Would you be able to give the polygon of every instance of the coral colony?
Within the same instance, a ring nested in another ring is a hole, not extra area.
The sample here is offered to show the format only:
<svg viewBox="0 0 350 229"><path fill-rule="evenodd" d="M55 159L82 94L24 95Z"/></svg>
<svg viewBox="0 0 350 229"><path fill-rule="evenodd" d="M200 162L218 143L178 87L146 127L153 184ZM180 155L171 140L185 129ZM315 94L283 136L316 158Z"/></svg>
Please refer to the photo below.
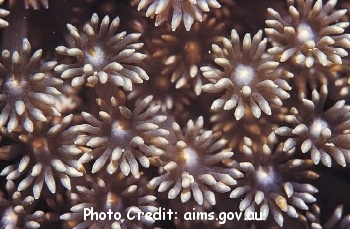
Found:
<svg viewBox="0 0 350 229"><path fill-rule="evenodd" d="M0 59L0 229L68 229L221 228L264 229L290 228L311 229L350 229L350 58L348 54L350 47L350 0L92 0L0 0L0 27L2 52Z"/></svg>

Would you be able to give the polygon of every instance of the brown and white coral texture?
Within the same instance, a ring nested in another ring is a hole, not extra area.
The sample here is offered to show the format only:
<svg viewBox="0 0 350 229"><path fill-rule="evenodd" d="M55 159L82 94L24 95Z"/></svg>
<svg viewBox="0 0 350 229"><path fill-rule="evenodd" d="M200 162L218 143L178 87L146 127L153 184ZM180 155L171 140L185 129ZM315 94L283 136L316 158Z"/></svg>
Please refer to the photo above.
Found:
<svg viewBox="0 0 350 229"><path fill-rule="evenodd" d="M0 45L2 51L0 61L0 228L11 229L45 228L49 229L170 228L231 228L254 229L286 228L317 229L350 229L350 150L350 59L348 55L350 47L350 2L345 0L76 0L0 0ZM165 220L152 219L144 216L131 220L141 212L155 213L158 209L177 211L175 215ZM120 215L119 219L83 218L86 208L93 209L98 213L111 211ZM227 217L230 212L242 212L242 218L223 218L224 211ZM258 218L246 221L254 212ZM198 217L190 219L184 217L189 215ZM206 214L215 216L201 219Z"/></svg>

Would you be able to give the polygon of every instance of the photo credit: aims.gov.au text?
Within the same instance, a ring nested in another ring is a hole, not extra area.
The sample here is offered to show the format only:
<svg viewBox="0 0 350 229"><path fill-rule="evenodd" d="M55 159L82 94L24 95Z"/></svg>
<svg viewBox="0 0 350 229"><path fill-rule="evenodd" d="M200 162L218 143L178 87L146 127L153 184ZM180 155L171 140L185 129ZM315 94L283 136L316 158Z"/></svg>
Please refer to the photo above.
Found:
<svg viewBox="0 0 350 229"><path fill-rule="evenodd" d="M84 208L84 220L102 220L100 221L109 220L120 220L139 221L143 218L152 221L164 221L176 219L180 218L186 221L218 221L219 224L224 224L230 221L263 221L266 217L263 216L262 212L255 212L245 213L240 211L232 212L219 212L221 213L197 211L194 207L191 211L185 212L181 215L174 211L173 210L159 207L157 211L151 212L143 212L136 208L130 208L126 213L126 214L116 211L115 212L110 209L104 212L100 212L94 211L93 207L88 208Z"/></svg>

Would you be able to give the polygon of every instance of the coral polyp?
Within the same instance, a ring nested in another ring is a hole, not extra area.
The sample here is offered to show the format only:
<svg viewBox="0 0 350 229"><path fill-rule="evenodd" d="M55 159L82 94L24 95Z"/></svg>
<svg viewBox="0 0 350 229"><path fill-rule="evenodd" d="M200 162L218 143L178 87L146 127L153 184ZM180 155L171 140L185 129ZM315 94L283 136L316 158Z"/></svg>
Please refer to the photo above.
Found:
<svg viewBox="0 0 350 229"><path fill-rule="evenodd" d="M150 95L153 97L152 101L152 105L160 106L162 112L167 113L176 117L180 117L186 119L188 116L187 108L191 106L191 102L193 101L196 96L195 94L189 85L185 85L180 88L176 88L176 84L172 83L172 78L170 74L163 74L162 71L166 68L164 64L158 64L164 61L160 58L156 58L152 59L148 58L144 61L145 69L150 77L150 79L146 82L141 85L135 85L134 89L127 95L127 99L133 101L137 102Z"/></svg>
<svg viewBox="0 0 350 229"><path fill-rule="evenodd" d="M350 227L350 215L343 216L344 209L344 205L340 205L335 208L333 213L329 219L323 223L321 220L324 221L321 215L320 207L316 204L315 203L307 213L305 217L306 218L302 217L302 219L306 225L305 228L310 229L320 229L318 228L329 229L336 228L345 229Z"/></svg>
<svg viewBox="0 0 350 229"><path fill-rule="evenodd" d="M7 49L2 52L2 60L0 64L0 107L1 111L0 118L0 127L7 125L8 132L11 132L19 128L23 128L28 132L33 132L34 128L34 122L47 122L47 117L54 116L59 116L60 114L55 105L55 98L62 93L55 88L62 84L62 80L55 78L53 70L56 65L56 61L50 61L42 64L42 50L38 50L31 54L31 46L28 40L24 38L21 52L16 51L11 54Z"/></svg>
<svg viewBox="0 0 350 229"><path fill-rule="evenodd" d="M177 228L292 229L350 229L350 148L350 0L0 0L0 229L142 229Z"/></svg>
<svg viewBox="0 0 350 229"><path fill-rule="evenodd" d="M11 228L18 229L16 228L35 229L40 228L40 220L44 215L44 211L34 211L35 202L33 196L28 196L24 198L19 192L15 192L14 182L9 182L6 186L7 194L9 195L9 199L4 198L4 194L3 196L0 190L0 228Z"/></svg>
<svg viewBox="0 0 350 229"><path fill-rule="evenodd" d="M61 136L62 131L70 124L74 115L70 115L63 118L61 122L55 123L53 119L49 124L37 124L36 132L31 135L23 135L19 136L20 141L3 148L3 152L7 152L9 156L8 160L16 158L19 154L22 158L15 163L8 166L3 169L0 174L2 176L6 176L7 182L15 181L19 181L17 191L23 192L32 187L32 192L35 199L39 199L45 186L52 193L56 193L57 189L61 189L60 185L69 190L71 189L71 177L79 177L83 175L84 168L77 161L76 151L72 150L68 144L69 142ZM56 143L60 141L60 145ZM12 153L8 151L12 149Z"/></svg>
<svg viewBox="0 0 350 229"><path fill-rule="evenodd" d="M318 177L316 173L310 170L312 164L311 160L292 159L294 151L290 151L285 154L282 149L282 145L275 146L271 143L268 144L254 143L249 138L245 138L244 143L242 160L239 164L239 168L245 173L244 178L238 181L237 187L233 189L230 195L231 198L241 198L239 209L247 215L259 209L262 218L265 220L269 217L273 217L274 220L281 228L284 223L284 217L298 218L298 212L309 209L308 204L315 202L316 198L313 195L319 191L312 185L304 182L305 179L314 179ZM229 162L235 166L235 163Z"/></svg>
<svg viewBox="0 0 350 229"><path fill-rule="evenodd" d="M232 148L237 150L241 150L244 144L243 138L248 137L254 141L261 142L266 142L269 134L273 129L278 128L280 124L284 122L284 116L288 110L279 108L277 111L273 112L272 116L266 116L256 119L252 114L250 110L245 110L245 114L242 120L237 121L232 115L230 111L216 111L211 115L210 120L213 124L212 131L221 131L224 138L228 139L228 146Z"/></svg>
<svg viewBox="0 0 350 229"><path fill-rule="evenodd" d="M155 203L156 197L150 194L149 190L143 186L145 182L143 179L139 180L133 177L126 177L120 173L112 177L110 176L105 176L104 179L99 178L85 177L85 185L78 185L74 191L69 193L69 197L72 205L71 212L61 215L60 219L70 222L74 229L85 228L91 229L98 228L110 228L114 229L121 228L126 229L131 228L135 229L150 228L154 221L142 215L139 220L136 213L141 212L147 212L152 213L156 211ZM92 215L86 215L85 208L98 214L104 213L104 219L99 219L91 214ZM109 211L113 213L112 215L106 216ZM109 182L104 182L108 180Z"/></svg>
<svg viewBox="0 0 350 229"><path fill-rule="evenodd" d="M328 167L332 166L332 157L336 162L336 163L344 167L350 163L350 147L349 140L350 136L349 132L350 128L349 123L350 111L350 107L346 105L344 100L334 103L333 106L328 109L324 109L328 92L327 86L323 85L318 93L317 89L312 92L312 99L302 99L299 107L294 107L290 110L290 114L285 117L285 121L287 125L279 127L276 131L277 134L288 138L284 143L283 150L286 152L296 147L301 149L302 153L306 153L310 152L312 160L315 164L319 164L319 162Z"/></svg>
<svg viewBox="0 0 350 229"><path fill-rule="evenodd" d="M48 9L49 7L49 1L47 0L24 0L24 5L26 9L30 9L39 10L40 8L41 7L45 7L43 8ZM17 0L8 0L10 8L11 7L13 7L17 2Z"/></svg>
<svg viewBox="0 0 350 229"><path fill-rule="evenodd" d="M186 130L182 131L179 125L175 122L172 123L172 128L174 140L167 148L165 153L160 157L158 162L161 166L161 175L152 179L147 186L154 188L158 187L158 192L163 192L168 191L168 199L174 199L181 194L181 201L184 203L190 200L192 196L199 205L203 205L205 201L212 205L216 205L215 193L224 193L230 191L230 186L237 184L236 179L241 178L243 174L235 168L228 168L223 165L222 160L229 159L233 156L233 152L228 148L224 148L228 140L222 139L219 132L214 133L210 131L203 130L203 118L199 117L196 122L188 120Z"/></svg>
<svg viewBox="0 0 350 229"><path fill-rule="evenodd" d="M322 0L317 0L314 4L312 0L287 0L289 7L289 15L285 16L281 16L278 12L271 8L267 9L271 19L266 21L268 27L265 31L271 40L274 47L269 49L269 53L277 57L282 63L289 60L293 63L299 65L305 65L308 69L316 64L327 66L334 64L341 64L343 58L349 54L346 50L350 48L350 34L346 33L345 29L349 26L349 22L343 22L339 20L346 14L347 10L335 10L336 0L327 1L324 5Z"/></svg>
<svg viewBox="0 0 350 229"><path fill-rule="evenodd" d="M250 34L245 35L242 46L236 30L231 30L231 39L223 38L222 46L215 44L212 45L215 63L221 68L213 66L207 66L201 67L204 77L211 82L202 86L203 91L211 93L225 92L223 96L212 103L211 110L234 110L234 116L239 121L244 115L246 107L250 108L254 117L259 118L262 112L271 116L271 106L282 106L282 100L290 97L287 91L291 89L284 77L292 77L291 73L285 72L277 68L279 64L271 59L265 52L267 40L262 38L262 31L260 31L251 38Z"/></svg>
<svg viewBox="0 0 350 229"><path fill-rule="evenodd" d="M3 28L8 26L8 22L5 20L3 18L9 15L10 12L9 11L2 8L0 8L0 28ZM1 6L1 2L0 4Z"/></svg>
<svg viewBox="0 0 350 229"><path fill-rule="evenodd" d="M92 87L99 83L102 84L110 83L114 85L123 87L127 91L131 91L133 83L141 83L148 78L146 72L137 65L147 56L137 51L144 45L139 40L141 34L135 33L127 34L125 31L117 32L120 24L120 19L117 17L110 22L109 16L105 16L99 25L99 18L97 14L93 14L90 23L86 24L84 28L84 33L80 33L76 27L70 24L67 25L72 41L70 47L59 46L56 50L59 54L76 58L77 63L71 64L60 64L54 70L61 73L61 77L65 79L72 79L72 86L78 87L84 85Z"/></svg>
<svg viewBox="0 0 350 229"><path fill-rule="evenodd" d="M220 31L224 28L224 23L219 23L213 18L205 16L201 23L195 22L192 28L189 32L185 32L182 28L173 33L168 29L162 34L160 38L152 40L156 49L152 57L160 57L166 66L161 73L163 75L171 75L171 82L175 84L177 88L182 88L191 85L191 87L197 95L200 95L202 90L203 78L202 74L199 68L209 59L210 47L212 43L216 43L220 38Z"/></svg>
<svg viewBox="0 0 350 229"><path fill-rule="evenodd" d="M84 124L73 126L65 132L70 136L75 136L73 148L83 153L79 160L82 163L93 162L91 173L96 173L102 169L106 170L109 174L113 174L120 168L123 174L127 175L131 174L136 177L139 175L139 164L143 167L148 168L150 164L149 158L160 156L163 152L163 148L169 143L166 138L168 131L159 126L166 120L166 116L159 114L160 106L150 106L152 100L152 96L148 96L139 102L132 111L126 107L113 96L110 102L98 100L101 109L98 119L86 112L82 112L85 122Z"/></svg>
<svg viewBox="0 0 350 229"><path fill-rule="evenodd" d="M171 27L174 32L183 20L184 27L189 31L190 30L194 21L202 21L203 12L209 12L210 8L220 8L220 3L216 0L202 0L198 1L194 0L133 0L133 4L136 5L137 3L137 9L140 10L146 9L146 17L156 17L155 25L158 26L169 20L171 16Z"/></svg>

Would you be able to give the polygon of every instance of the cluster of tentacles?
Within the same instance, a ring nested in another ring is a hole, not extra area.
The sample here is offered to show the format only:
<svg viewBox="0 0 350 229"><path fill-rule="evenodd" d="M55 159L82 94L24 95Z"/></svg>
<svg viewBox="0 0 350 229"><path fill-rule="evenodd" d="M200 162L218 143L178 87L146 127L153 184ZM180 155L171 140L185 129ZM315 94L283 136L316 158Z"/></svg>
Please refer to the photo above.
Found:
<svg viewBox="0 0 350 229"><path fill-rule="evenodd" d="M222 228L265 229L269 228L350 229L350 199L347 192L350 188L350 67L350 3L345 0L120 0L0 0L0 35L1 39L0 74L0 228L100 229L187 228ZM149 216L159 211L176 213L155 219ZM85 214L92 211L97 213L91 217Z"/></svg>

